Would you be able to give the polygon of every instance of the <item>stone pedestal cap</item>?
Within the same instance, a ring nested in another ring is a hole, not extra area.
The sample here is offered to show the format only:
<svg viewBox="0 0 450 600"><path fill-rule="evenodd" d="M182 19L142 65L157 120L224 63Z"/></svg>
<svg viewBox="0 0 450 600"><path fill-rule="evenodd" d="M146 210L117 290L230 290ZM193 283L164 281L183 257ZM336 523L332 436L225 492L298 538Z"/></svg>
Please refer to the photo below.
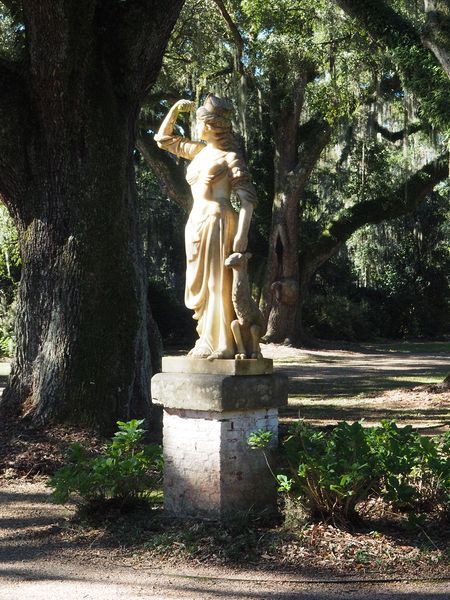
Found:
<svg viewBox="0 0 450 600"><path fill-rule="evenodd" d="M273 360L265 358L257 359L219 359L211 361L207 359L202 359L183 356L169 356L162 358L162 372L166 373L205 374L235 375L265 375L273 373Z"/></svg>
<svg viewBox="0 0 450 600"><path fill-rule="evenodd" d="M219 412L239 410L247 410L259 408L275 408L287 405L288 387L287 377L277 374L240 376L212 374L186 373L159 373L152 378L152 399L155 404L162 405L166 409L180 409Z"/></svg>

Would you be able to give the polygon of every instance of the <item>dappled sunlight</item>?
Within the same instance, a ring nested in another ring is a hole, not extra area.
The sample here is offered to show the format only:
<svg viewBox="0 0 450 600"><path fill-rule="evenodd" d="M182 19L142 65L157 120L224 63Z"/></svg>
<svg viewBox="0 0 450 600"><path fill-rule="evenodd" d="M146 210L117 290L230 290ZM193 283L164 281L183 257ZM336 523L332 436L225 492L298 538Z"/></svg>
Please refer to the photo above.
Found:
<svg viewBox="0 0 450 600"><path fill-rule="evenodd" d="M281 411L282 421L287 422L300 418L307 420L310 424L321 426L333 425L342 420L353 421L363 419L367 425L375 425L382 419L395 419L403 425L410 424L429 434L446 431L450 422L450 392L429 388L425 386L440 383L448 372L450 362L449 343L399 344L374 344L351 350L307 350L271 344L264 346L263 353L275 359L275 370L289 377L289 405ZM399 348L411 348L404 354Z"/></svg>
<svg viewBox="0 0 450 600"><path fill-rule="evenodd" d="M318 394L314 397L291 396L289 405L282 413L282 420L291 420L301 418L307 420L311 425L322 426L333 425L340 421L344 420L349 422L363 420L365 425L370 426L377 424L383 419L395 419L400 425L412 425L424 433L434 434L446 431L450 422L450 392L435 393L423 387L416 387L412 389L401 388L397 389L379 390L371 395L365 392L357 396L344 397L331 394Z"/></svg>
<svg viewBox="0 0 450 600"><path fill-rule="evenodd" d="M64 506L53 504L50 499L50 492L47 492L42 483L32 483L23 479L23 483L15 484L13 489L10 489L7 483L3 484L3 489L0 493L0 503L2 510L0 517L0 563L4 564L13 562L19 558L23 561L31 561L43 554L43 545L45 545L45 555L60 552L60 547L58 543L54 549L52 546L61 527L74 513L73 505Z"/></svg>

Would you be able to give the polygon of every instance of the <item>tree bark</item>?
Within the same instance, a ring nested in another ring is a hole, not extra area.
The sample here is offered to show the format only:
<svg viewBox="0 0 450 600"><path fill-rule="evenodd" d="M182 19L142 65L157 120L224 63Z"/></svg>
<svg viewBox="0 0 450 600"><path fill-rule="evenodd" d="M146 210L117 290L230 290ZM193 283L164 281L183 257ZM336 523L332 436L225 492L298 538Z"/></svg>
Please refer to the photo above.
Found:
<svg viewBox="0 0 450 600"><path fill-rule="evenodd" d="M450 78L450 4L449 0L425 0L426 22L422 32L422 41L424 45L432 51L443 68L448 78Z"/></svg>
<svg viewBox="0 0 450 600"><path fill-rule="evenodd" d="M106 432L112 429L116 419L150 415L149 387L151 372L152 327L148 317L145 269L142 256L134 181L135 124L142 99L159 71L163 51L183 1L168 0L162 8L156 1L98 3L93 0L84 0L75 6L67 0L44 0L34 3L23 3L27 44L26 66L15 78L8 70L9 86L0 92L0 124L9 131L0 144L0 190L18 228L23 267L19 293L16 354L9 385L2 398L2 408L25 414L38 423L62 421L93 425Z"/></svg>
<svg viewBox="0 0 450 600"><path fill-rule="evenodd" d="M299 202L311 173L330 137L330 126L324 122L313 120L299 128L299 120L303 104L304 92L309 74L306 72L298 79L290 107L279 112L275 138L275 192L273 206L271 231L269 243L268 264L265 291L265 313L268 320L267 332L264 338L267 342L294 343L298 335L299 311L299 269L298 256L299 216Z"/></svg>

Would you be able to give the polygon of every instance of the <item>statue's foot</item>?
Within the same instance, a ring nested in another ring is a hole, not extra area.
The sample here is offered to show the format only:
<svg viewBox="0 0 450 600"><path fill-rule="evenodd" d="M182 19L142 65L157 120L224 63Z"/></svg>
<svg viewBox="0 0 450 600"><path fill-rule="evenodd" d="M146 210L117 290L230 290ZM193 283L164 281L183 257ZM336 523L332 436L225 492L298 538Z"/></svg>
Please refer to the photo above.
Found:
<svg viewBox="0 0 450 600"><path fill-rule="evenodd" d="M194 358L207 358L211 355L211 351L207 347L203 346L197 346L199 347L195 347L189 351L188 356L190 356Z"/></svg>
<svg viewBox="0 0 450 600"><path fill-rule="evenodd" d="M211 360L220 359L229 359L233 357L233 353L229 351L225 350L221 350L219 351L215 351L208 356L208 360L213 361Z"/></svg>
<svg viewBox="0 0 450 600"><path fill-rule="evenodd" d="M247 358L246 354L240 353L239 353L235 355L235 359L238 360L242 360Z"/></svg>
<svg viewBox="0 0 450 600"><path fill-rule="evenodd" d="M256 353L252 353L251 356L252 359L262 359L263 357L262 353L260 352L254 352Z"/></svg>

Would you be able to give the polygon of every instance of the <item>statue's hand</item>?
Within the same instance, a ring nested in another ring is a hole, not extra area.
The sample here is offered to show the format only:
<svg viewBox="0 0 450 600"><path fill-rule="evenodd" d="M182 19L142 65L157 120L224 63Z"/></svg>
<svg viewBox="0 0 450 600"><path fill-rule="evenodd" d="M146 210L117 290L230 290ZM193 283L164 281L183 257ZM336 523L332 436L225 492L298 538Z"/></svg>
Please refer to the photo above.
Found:
<svg viewBox="0 0 450 600"><path fill-rule="evenodd" d="M246 236L237 234L235 238L234 237L233 248L233 252L236 252L245 253L248 243L248 237Z"/></svg>
<svg viewBox="0 0 450 600"><path fill-rule="evenodd" d="M188 100L183 99L178 101L173 105L172 110L176 111L177 113L190 112L194 110L195 108L195 102Z"/></svg>

